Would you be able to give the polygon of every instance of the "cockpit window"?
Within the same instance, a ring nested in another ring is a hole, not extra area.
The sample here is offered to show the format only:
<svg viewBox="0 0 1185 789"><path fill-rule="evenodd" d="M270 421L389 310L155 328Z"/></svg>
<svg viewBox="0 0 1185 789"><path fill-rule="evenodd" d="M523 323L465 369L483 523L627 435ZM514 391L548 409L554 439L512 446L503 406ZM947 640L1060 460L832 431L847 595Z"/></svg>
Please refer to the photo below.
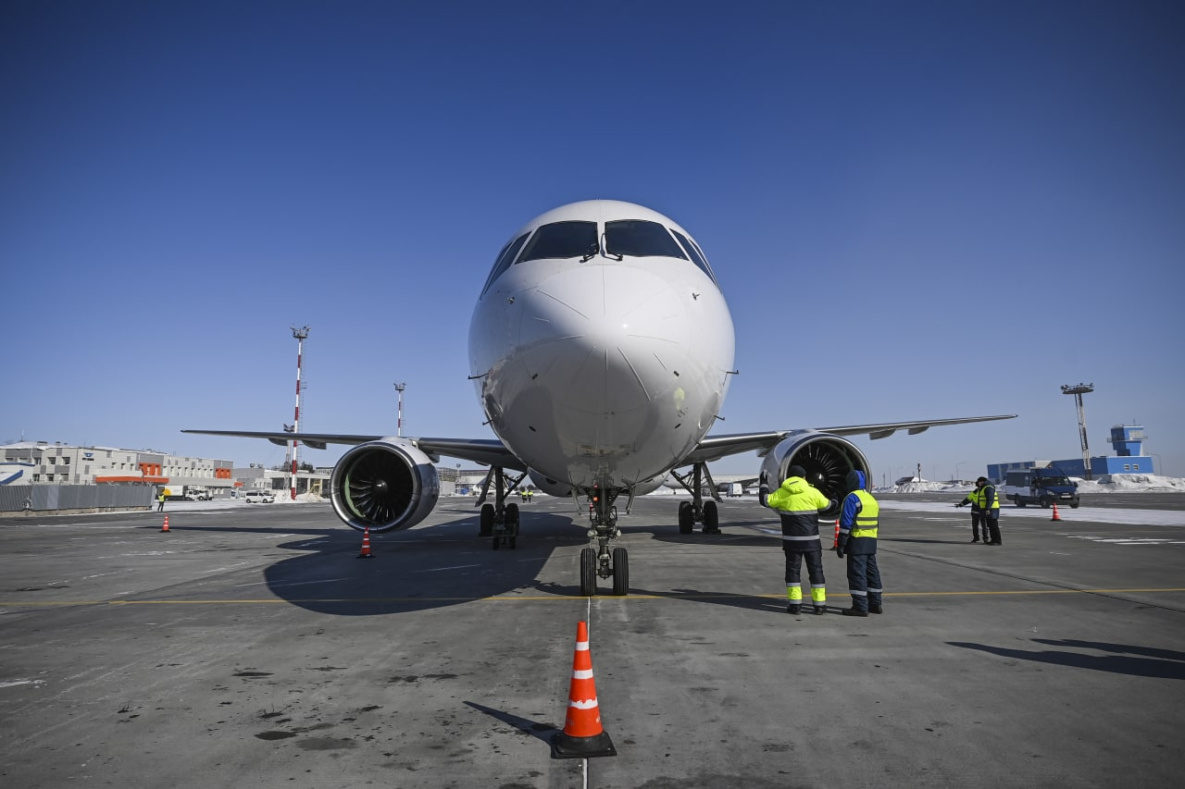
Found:
<svg viewBox="0 0 1185 789"><path fill-rule="evenodd" d="M687 259L665 227L655 222L643 220L606 221L606 254L616 256L630 256L637 257L660 256Z"/></svg>
<svg viewBox="0 0 1185 789"><path fill-rule="evenodd" d="M672 231L698 267L702 270L715 282L715 278L702 252L695 243L688 238L677 231L673 230Z"/></svg>
<svg viewBox="0 0 1185 789"><path fill-rule="evenodd" d="M576 221L563 221L540 226L524 250L519 262L541 259L561 259L590 257L598 253L597 228L596 222Z"/></svg>
<svg viewBox="0 0 1185 789"><path fill-rule="evenodd" d="M495 280L509 267L529 235L529 232L507 243L503 248L499 255L482 291L483 296Z"/></svg>

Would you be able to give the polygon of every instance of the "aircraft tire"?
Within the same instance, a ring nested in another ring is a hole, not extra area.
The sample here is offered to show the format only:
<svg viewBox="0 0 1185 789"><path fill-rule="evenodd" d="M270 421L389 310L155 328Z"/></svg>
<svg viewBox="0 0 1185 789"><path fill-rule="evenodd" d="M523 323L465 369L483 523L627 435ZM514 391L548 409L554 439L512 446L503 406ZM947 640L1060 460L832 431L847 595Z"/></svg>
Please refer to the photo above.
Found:
<svg viewBox="0 0 1185 789"><path fill-rule="evenodd" d="M492 535L495 516L495 510L493 505L488 503L483 505L480 511L479 537L488 537Z"/></svg>
<svg viewBox="0 0 1185 789"><path fill-rule="evenodd" d="M719 524L718 508L715 501L709 501L704 504L703 510L704 520L703 534L716 534L720 533Z"/></svg>
<svg viewBox="0 0 1185 789"><path fill-rule="evenodd" d="M691 534L694 527L694 516L691 502L684 501L679 503L678 518L679 530L681 534Z"/></svg>
<svg viewBox="0 0 1185 789"><path fill-rule="evenodd" d="M592 597L596 595L596 552L592 547L587 547L581 550L580 561L580 592L582 596Z"/></svg>
<svg viewBox="0 0 1185 789"><path fill-rule="evenodd" d="M629 578L628 555L627 550L623 547L619 547L614 549L612 553L613 563L613 594L619 596L624 596L628 594L629 586Z"/></svg>
<svg viewBox="0 0 1185 789"><path fill-rule="evenodd" d="M508 547L513 550L516 549L516 541L519 530L520 516L519 504L512 503L507 505L505 516L505 524L508 536L506 540Z"/></svg>

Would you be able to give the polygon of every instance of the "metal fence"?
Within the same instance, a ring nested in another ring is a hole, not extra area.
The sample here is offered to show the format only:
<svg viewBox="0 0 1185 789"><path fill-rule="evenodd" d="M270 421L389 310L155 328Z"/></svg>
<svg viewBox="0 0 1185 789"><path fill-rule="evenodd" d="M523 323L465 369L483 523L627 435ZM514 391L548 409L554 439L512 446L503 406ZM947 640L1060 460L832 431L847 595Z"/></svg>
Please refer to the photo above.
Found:
<svg viewBox="0 0 1185 789"><path fill-rule="evenodd" d="M104 484L100 485L16 485L0 486L0 514L18 513L24 511L41 512L62 510L85 511L144 508L152 506L154 489L150 486L138 484Z"/></svg>

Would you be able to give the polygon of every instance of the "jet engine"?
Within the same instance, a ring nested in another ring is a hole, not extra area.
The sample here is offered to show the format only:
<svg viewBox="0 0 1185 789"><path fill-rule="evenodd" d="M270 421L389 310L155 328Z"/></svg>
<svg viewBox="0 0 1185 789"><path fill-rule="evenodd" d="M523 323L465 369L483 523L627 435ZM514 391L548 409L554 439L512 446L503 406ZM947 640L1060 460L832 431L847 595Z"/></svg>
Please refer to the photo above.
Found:
<svg viewBox="0 0 1185 789"><path fill-rule="evenodd" d="M822 518L833 519L839 516L839 505L848 492L845 482L847 474L854 469L864 472L866 482L871 480L868 461L859 448L845 438L830 434L807 430L790 434L765 455L760 474L761 485L767 485L770 492L775 491L789 475L788 469L795 464L805 469L805 478L826 496L836 502L836 506L820 514Z"/></svg>
<svg viewBox="0 0 1185 789"><path fill-rule="evenodd" d="M439 494L439 482L436 469L429 457L409 441L399 438L388 438L357 445L344 454L335 466L331 478L331 501L338 518L356 530L371 529L378 532L407 529L423 520L436 505Z"/></svg>

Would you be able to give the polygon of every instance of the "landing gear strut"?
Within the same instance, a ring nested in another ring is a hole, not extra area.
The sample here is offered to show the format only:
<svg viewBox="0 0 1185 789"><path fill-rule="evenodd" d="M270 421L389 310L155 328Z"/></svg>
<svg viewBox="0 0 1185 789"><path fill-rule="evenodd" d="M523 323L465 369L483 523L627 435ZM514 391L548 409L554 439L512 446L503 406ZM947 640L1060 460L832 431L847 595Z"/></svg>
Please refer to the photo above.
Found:
<svg viewBox="0 0 1185 789"><path fill-rule="evenodd" d="M504 546L515 550L519 527L519 504L511 503L507 504L506 499L517 487L526 476L525 472L516 477L505 474L502 468L493 467L483 483L482 491L477 503L481 508L480 514L479 537L492 537L492 547L494 551ZM485 501L488 496L491 481L493 481L495 502L491 504Z"/></svg>
<svg viewBox="0 0 1185 789"><path fill-rule="evenodd" d="M614 502L621 491L605 491L594 487L589 494L589 510L590 526L588 534L591 542L595 541L596 547L590 546L582 549L580 559L580 592L582 596L595 596L597 591L597 579L612 579L613 594L620 596L628 594L629 582L628 553L624 547L609 548L611 541L620 536L620 531L617 527L617 512Z"/></svg>
<svg viewBox="0 0 1185 789"><path fill-rule="evenodd" d="M717 502L721 501L706 463L695 463L691 472L681 476L674 470L670 473L692 496L692 502L680 502L678 516L680 534L692 534L696 523L703 523L703 534L720 534ZM704 503L702 493L706 481L712 499Z"/></svg>

